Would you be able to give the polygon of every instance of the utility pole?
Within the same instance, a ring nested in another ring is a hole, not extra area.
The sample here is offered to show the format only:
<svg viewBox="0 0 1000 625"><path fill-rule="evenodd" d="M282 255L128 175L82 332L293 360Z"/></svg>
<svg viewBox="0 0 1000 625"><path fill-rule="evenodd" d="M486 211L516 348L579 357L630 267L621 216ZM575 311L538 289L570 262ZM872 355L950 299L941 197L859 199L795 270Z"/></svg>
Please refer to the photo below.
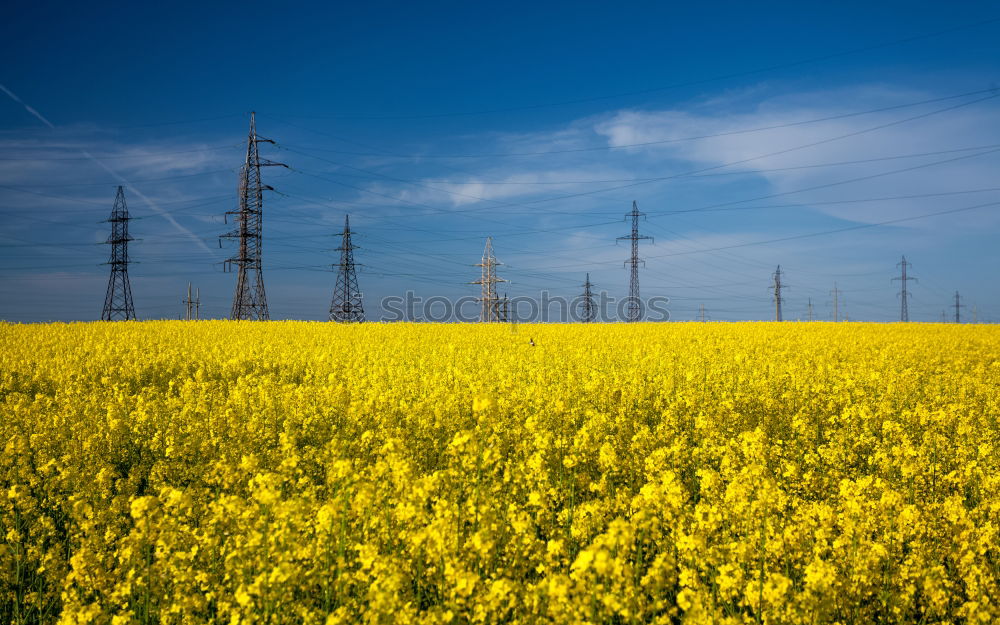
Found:
<svg viewBox="0 0 1000 625"><path fill-rule="evenodd" d="M954 317L954 321L956 324L961 323L960 318L960 308L966 307L960 303L960 296L958 291L956 291L954 297L955 302L953 306L955 310Z"/></svg>
<svg viewBox="0 0 1000 625"><path fill-rule="evenodd" d="M349 215L345 215L345 223L341 238L341 245L334 250L341 252L339 263L332 266L338 269L338 273L329 311L329 320L340 322L363 322L365 318L363 306L363 297L358 285L353 251L359 248L352 243L349 221Z"/></svg>
<svg viewBox="0 0 1000 625"><path fill-rule="evenodd" d="M909 322L908 311L908 296L907 281L911 280L916 281L917 279L912 277L908 277L907 272L907 267L913 265L907 261L903 255L901 262L896 265L901 268L901 276L892 278L891 281L901 280L901 290L899 294L901 301L901 307L900 322Z"/></svg>
<svg viewBox="0 0 1000 625"><path fill-rule="evenodd" d="M782 298L781 291L783 287L781 280L782 274L780 265L778 265L777 270L772 275L774 282L772 288L774 292L775 310L775 321L782 321Z"/></svg>
<svg viewBox="0 0 1000 625"><path fill-rule="evenodd" d="M107 321L136 319L128 274L129 257L128 252L128 242L134 239L129 235L128 224L130 218L122 186L118 186L111 215L107 221L112 224L112 231L106 243L112 246L109 262L111 269L101 320Z"/></svg>
<svg viewBox="0 0 1000 625"><path fill-rule="evenodd" d="M481 296L479 300L481 304L480 321L488 323L505 321L506 317L497 293L497 284L506 280L496 276L496 267L501 264L495 258L492 246L492 238L488 236L481 263L475 265L482 268L481 279L470 283L481 285Z"/></svg>
<svg viewBox="0 0 1000 625"><path fill-rule="evenodd" d="M834 289L830 293L833 297L833 301L834 321L839 323L839 297L842 292L837 287L837 283L835 281Z"/></svg>
<svg viewBox="0 0 1000 625"><path fill-rule="evenodd" d="M814 311L813 306L811 302L811 298L812 297L808 298L807 313L807 317L808 321L814 321Z"/></svg>
<svg viewBox="0 0 1000 625"><path fill-rule="evenodd" d="M587 273L582 298L582 309L581 321L587 323L591 323L595 321L597 316L592 289L593 286L589 278L589 273Z"/></svg>
<svg viewBox="0 0 1000 625"><path fill-rule="evenodd" d="M699 315L699 319L702 323L706 321L706 313L704 304L702 303L700 306Z"/></svg>
<svg viewBox="0 0 1000 625"><path fill-rule="evenodd" d="M630 268L630 276L629 297L626 318L626 322L636 322L641 320L642 314L642 309L639 289L638 268L641 261L638 254L638 240L647 239L652 240L652 237L639 235L639 217L646 215L638 211L637 204L634 200L631 212L625 215L626 220L631 218L632 224L630 235L618 237L617 240L629 240L631 244L631 252L630 259L625 261L625 265Z"/></svg>
<svg viewBox="0 0 1000 625"><path fill-rule="evenodd" d="M239 210L227 212L225 216L236 215L236 228L220 237L239 239L238 253L224 262L228 271L234 263L237 267L237 283L230 316L232 320L270 320L262 274L262 215L264 190L274 190L271 186L262 183L260 169L265 166L288 166L259 157L258 143L268 143L275 144L273 140L257 137L255 127L255 113L250 114L250 126L247 143L246 159L241 170L239 181Z"/></svg>

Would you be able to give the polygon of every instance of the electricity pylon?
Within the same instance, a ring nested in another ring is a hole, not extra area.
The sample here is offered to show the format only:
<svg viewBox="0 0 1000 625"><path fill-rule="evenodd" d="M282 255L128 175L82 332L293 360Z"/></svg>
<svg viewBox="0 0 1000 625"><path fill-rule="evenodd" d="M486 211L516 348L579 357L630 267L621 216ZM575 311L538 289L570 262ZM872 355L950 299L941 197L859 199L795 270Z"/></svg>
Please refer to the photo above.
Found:
<svg viewBox="0 0 1000 625"><path fill-rule="evenodd" d="M592 284L589 278L589 273L587 273L582 298L582 309L581 321L586 323L595 322L597 315L592 290Z"/></svg>
<svg viewBox="0 0 1000 625"><path fill-rule="evenodd" d="M837 283L835 281L834 289L830 293L833 297L833 303L834 321L839 323L839 296L843 293L837 287Z"/></svg>
<svg viewBox="0 0 1000 625"><path fill-rule="evenodd" d="M340 262L332 266L338 268L338 274L329 312L329 320L340 322L361 322L365 320L363 305L363 297L358 285L353 252L357 247L352 243L349 222L349 215L345 215L345 223L343 232L339 235L342 239L340 246L334 249L341 252Z"/></svg>
<svg viewBox="0 0 1000 625"><path fill-rule="evenodd" d="M807 317L808 321L814 321L814 311L813 306L811 301L811 297L808 298L807 313Z"/></svg>
<svg viewBox="0 0 1000 625"><path fill-rule="evenodd" d="M200 289L197 290L194 298L192 300L192 286L189 281L187 289L187 298L181 302L185 304L185 320L198 320L200 317Z"/></svg>
<svg viewBox="0 0 1000 625"><path fill-rule="evenodd" d="M782 298L781 291L783 287L781 280L782 274L780 266L778 264L776 271L772 274L773 282L772 290L774 291L775 313L775 321L782 321Z"/></svg>
<svg viewBox="0 0 1000 625"><path fill-rule="evenodd" d="M954 323L961 323L960 318L960 309L966 306L960 303L960 295L958 291L956 291L954 297L955 302L953 306L955 310L954 317Z"/></svg>
<svg viewBox="0 0 1000 625"><path fill-rule="evenodd" d="M703 303L700 305L699 314L699 321L704 322L707 320L705 307Z"/></svg>
<svg viewBox="0 0 1000 625"><path fill-rule="evenodd" d="M235 320L269 320L269 314L262 274L262 215L264 190L274 190L271 186L262 184L260 167L286 165L260 158L258 144L263 143L275 144L273 140L257 137L255 127L255 114L251 111L245 163L241 170L239 181L239 210L227 212L225 216L236 215L236 228L220 237L239 239L238 254L224 261L227 270L236 263L238 276L230 317Z"/></svg>
<svg viewBox="0 0 1000 625"><path fill-rule="evenodd" d="M103 321L126 320L136 319L128 274L129 257L128 252L128 242L134 240L128 233L128 223L130 219L122 185L118 187L111 215L107 222L112 223L112 231L106 243L112 246L111 253L108 264L111 268L102 315Z"/></svg>
<svg viewBox="0 0 1000 625"><path fill-rule="evenodd" d="M492 238L488 236L481 263L475 265L482 268L481 279L470 283L481 285L481 296L479 300L481 304L480 322L501 322L506 320L506 306L502 306L497 293L497 284L506 280L496 275L496 267L501 264L495 258L492 246Z"/></svg>
<svg viewBox="0 0 1000 625"><path fill-rule="evenodd" d="M900 322L909 322L908 311L908 296L907 281L916 281L917 279L913 277L908 277L907 272L907 268L913 265L907 261L903 255L901 262L896 265L901 268L901 276L892 278L891 281L901 280L901 292L898 294L901 299L901 305Z"/></svg>
<svg viewBox="0 0 1000 625"><path fill-rule="evenodd" d="M639 259L638 250L638 240L647 239L652 240L652 237L639 235L639 217L646 215L638 211L637 203L633 200L632 211L625 215L626 220L631 218L632 222L631 234L619 237L616 240L629 240L631 244L631 254L629 260L625 261L625 266L630 267L629 297L625 321L630 322L636 322L641 320L642 314L642 309L640 297L638 271L639 264L644 262Z"/></svg>

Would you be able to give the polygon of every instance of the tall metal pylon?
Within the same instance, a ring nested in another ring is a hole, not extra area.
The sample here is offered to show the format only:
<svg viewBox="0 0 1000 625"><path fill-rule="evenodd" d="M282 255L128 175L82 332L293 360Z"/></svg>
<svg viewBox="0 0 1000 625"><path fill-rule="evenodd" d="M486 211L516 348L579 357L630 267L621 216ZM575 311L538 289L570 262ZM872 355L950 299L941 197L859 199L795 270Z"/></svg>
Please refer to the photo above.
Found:
<svg viewBox="0 0 1000 625"><path fill-rule="evenodd" d="M185 304L185 320L198 320L200 317L200 289L196 290L196 295L192 299L192 286L189 281L187 288L187 294L186 299L181 302Z"/></svg>
<svg viewBox="0 0 1000 625"><path fill-rule="evenodd" d="M811 301L811 297L809 297L807 307L807 321L814 321L814 311L813 306Z"/></svg>
<svg viewBox="0 0 1000 625"><path fill-rule="evenodd" d="M960 318L960 308L966 307L960 303L960 293L956 290L954 297L955 302L953 306L955 310L954 317L954 323L961 323Z"/></svg>
<svg viewBox="0 0 1000 625"><path fill-rule="evenodd" d="M584 289L581 303L582 307L581 322L590 323L595 321L597 317L597 313L592 290L593 286L589 278L589 273L587 273L585 282L583 286Z"/></svg>
<svg viewBox="0 0 1000 625"><path fill-rule="evenodd" d="M833 297L833 303L834 321L839 323L839 296L843 293L837 288L837 284L835 281L834 289L829 292Z"/></svg>
<svg viewBox="0 0 1000 625"><path fill-rule="evenodd" d="M638 250L638 241L644 239L652 240L652 237L639 235L639 217L644 216L637 208L637 203L633 200L632 211L625 215L626 220L631 218L632 222L631 233L625 236L618 237L617 240L629 240L631 244L631 254L629 260L625 261L625 266L630 268L629 298L625 321L630 322L640 321L642 316L642 307L640 297L638 271L639 264L644 262L639 259Z"/></svg>
<svg viewBox="0 0 1000 625"><path fill-rule="evenodd" d="M901 276L892 278L891 281L901 280L901 290L898 295L901 299L901 303L900 322L909 322L908 309L908 294L907 281L917 281L917 278L907 276L907 268L913 266L906 259L904 254L900 263L897 263L897 267L901 268Z"/></svg>
<svg viewBox="0 0 1000 625"><path fill-rule="evenodd" d="M783 287L781 280L782 274L780 266L779 264L776 270L772 275L774 281L772 288L774 292L775 312L775 321L782 321L782 298L781 291Z"/></svg>
<svg viewBox="0 0 1000 625"><path fill-rule="evenodd" d="M122 186L118 186L112 212L107 222L112 223L112 231L106 243L112 246L108 264L111 268L101 320L107 321L136 319L128 274L129 257L128 252L128 242L134 239L129 235L128 224L130 218Z"/></svg>
<svg viewBox="0 0 1000 625"><path fill-rule="evenodd" d="M262 183L260 167L271 166L288 166L259 157L258 143L275 144L273 140L258 137L255 128L255 113L251 111L245 163L241 169L239 181L239 210L226 212L226 216L235 215L237 221L233 230L222 235L221 238L235 238L239 240L237 255L225 260L226 270L230 269L234 263L237 267L237 283L231 310L230 318L234 320L270 320L262 273L262 215L264 190L274 190L271 186Z"/></svg>
<svg viewBox="0 0 1000 625"><path fill-rule="evenodd" d="M703 303L700 305L699 314L699 321L704 322L707 320L705 307Z"/></svg>
<svg viewBox="0 0 1000 625"><path fill-rule="evenodd" d="M501 305L501 301L497 293L497 284L506 280L496 275L496 267L501 264L495 258L492 246L492 238L488 236L481 263L475 265L481 268L481 278L471 283L481 285L481 296L479 300L481 305L480 322L501 322L506 321L507 315L506 307Z"/></svg>
<svg viewBox="0 0 1000 625"><path fill-rule="evenodd" d="M349 221L349 215L345 215L344 231L340 233L341 239L341 245L334 250L341 252L339 263L332 266L339 269L329 312L329 320L340 322L361 322L365 320L363 305L363 297L358 285L356 274L356 265L354 261L353 251L359 247L352 243Z"/></svg>

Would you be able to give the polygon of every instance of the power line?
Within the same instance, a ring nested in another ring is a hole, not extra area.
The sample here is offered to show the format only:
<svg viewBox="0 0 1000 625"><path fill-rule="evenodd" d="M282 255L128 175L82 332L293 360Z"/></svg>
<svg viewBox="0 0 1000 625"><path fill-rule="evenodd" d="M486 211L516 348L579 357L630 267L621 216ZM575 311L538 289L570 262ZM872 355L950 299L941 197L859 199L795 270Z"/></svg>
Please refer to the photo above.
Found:
<svg viewBox="0 0 1000 625"><path fill-rule="evenodd" d="M165 152L150 152L123 154L89 154L85 156L73 157L0 157L0 161L68 161L91 160L115 160L141 158L195 153L227 149L232 149L240 146L240 144L225 144L227 145L214 146L185 150Z"/></svg>
<svg viewBox="0 0 1000 625"><path fill-rule="evenodd" d="M888 225L943 215L973 210L1000 205L1000 201L996 201L970 206L934 212L913 216L857 225L841 228L794 235L776 238L687 251L674 252L647 256L647 258L660 258L712 252L774 243L839 233ZM571 267L579 265L563 265L548 268L553 269ZM607 261L602 264L610 264L615 261Z"/></svg>
<svg viewBox="0 0 1000 625"><path fill-rule="evenodd" d="M635 143L546 150L514 152L464 153L440 154L428 153L398 154L382 152L378 153L345 151L313 146L304 146L299 149L309 149L355 156L377 156L410 160L417 159L457 159L498 158L565 154L635 148L669 144L754 133L851 118L940 102L987 93L996 94L996 88L987 88L939 97L870 109L820 117L811 119L736 130ZM286 121L288 125L305 130L312 130Z"/></svg>
<svg viewBox="0 0 1000 625"><path fill-rule="evenodd" d="M946 29L819 56L738 72L690 81L679 82L669 85L625 92L562 101L473 111L407 115L359 116L344 115L326 116L294 116L303 119L367 119L371 120L410 119L420 119L484 115L570 105L641 95L691 86L699 85L811 64L905 44L936 37L993 23L1000 21L1000 17L960 25Z"/></svg>

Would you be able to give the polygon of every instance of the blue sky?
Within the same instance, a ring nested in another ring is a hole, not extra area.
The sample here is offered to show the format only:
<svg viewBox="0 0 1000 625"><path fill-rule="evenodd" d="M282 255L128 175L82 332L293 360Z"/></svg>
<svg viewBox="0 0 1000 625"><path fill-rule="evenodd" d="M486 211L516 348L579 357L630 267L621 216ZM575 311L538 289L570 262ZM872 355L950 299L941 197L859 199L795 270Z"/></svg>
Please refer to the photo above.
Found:
<svg viewBox="0 0 1000 625"><path fill-rule="evenodd" d="M959 289L966 319L1000 321L1000 295L996 287L1000 226L1000 13L995 4L846 3L804 7L804 3L732 4L518 3L362 3L293 10L279 5L174 4L169 12L135 5L22 4L9 9L0 29L0 202L0 318L17 321L98 319L107 279L107 223L116 185L125 179L133 232L131 279L139 318L177 318L188 281L200 288L205 316L228 315L235 279L220 266L232 250L218 245L224 211L233 210L249 110L257 110L258 133L276 141L263 155L290 165L290 170L265 169L265 181L277 190L265 199L264 277L273 318L324 319L329 306L337 232L350 212L368 317L379 318L379 299L412 290L422 298L476 296L477 260L491 235L510 296L577 295L587 271L598 288L617 298L627 294L626 247L614 240L629 231L623 217L634 199L647 216L640 230L656 239L642 245L641 294L668 296L673 319L694 319L703 304L712 320L767 319L773 315L769 277L779 263L786 275L785 318L804 318L810 298L817 318L830 318L833 283L843 292L842 315L883 322L899 318L895 265L905 253L920 283L912 285L911 320L937 321Z"/></svg>

